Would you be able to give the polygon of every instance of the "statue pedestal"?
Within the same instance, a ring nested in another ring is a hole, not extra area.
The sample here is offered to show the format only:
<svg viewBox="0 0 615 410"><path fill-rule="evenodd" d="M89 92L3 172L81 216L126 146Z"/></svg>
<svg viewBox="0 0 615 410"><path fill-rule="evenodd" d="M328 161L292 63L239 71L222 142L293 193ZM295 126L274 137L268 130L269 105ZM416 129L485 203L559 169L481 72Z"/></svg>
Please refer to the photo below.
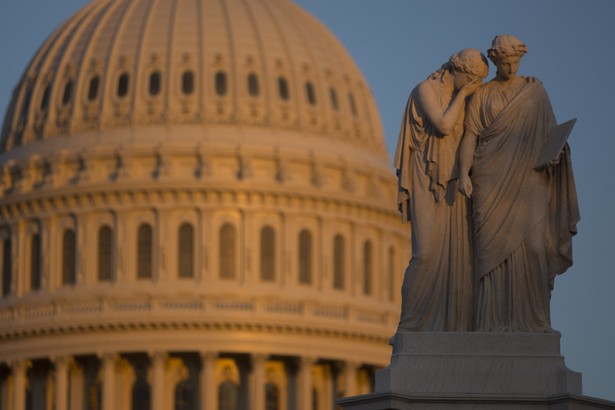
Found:
<svg viewBox="0 0 615 410"><path fill-rule="evenodd" d="M398 332L393 339L393 352L390 366L376 373L375 390L373 394L345 399L339 402L344 410L391 409L546 409L615 409L615 403L590 398L582 396L581 374L568 370L560 353L560 334L456 332Z"/></svg>

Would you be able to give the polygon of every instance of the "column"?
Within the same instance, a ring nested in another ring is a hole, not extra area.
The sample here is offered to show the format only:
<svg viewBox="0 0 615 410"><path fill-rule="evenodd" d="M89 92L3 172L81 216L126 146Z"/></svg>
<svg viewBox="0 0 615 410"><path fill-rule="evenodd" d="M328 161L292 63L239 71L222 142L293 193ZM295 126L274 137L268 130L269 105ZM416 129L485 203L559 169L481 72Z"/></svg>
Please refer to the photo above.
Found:
<svg viewBox="0 0 615 410"><path fill-rule="evenodd" d="M167 358L168 356L166 352L155 352L150 355L152 375L151 396L151 410L165 410L165 399L164 395L165 387L165 370Z"/></svg>
<svg viewBox="0 0 615 410"><path fill-rule="evenodd" d="M55 410L68 410L68 370L71 358L67 357L58 357L53 360L55 371L56 390L55 395Z"/></svg>
<svg viewBox="0 0 615 410"><path fill-rule="evenodd" d="M102 410L115 410L115 367L117 359L117 353L104 353L101 359L103 377L102 396Z"/></svg>
<svg viewBox="0 0 615 410"><path fill-rule="evenodd" d="M253 354L251 357L251 390L250 394L251 400L251 410L265 410L265 364L267 356L263 354Z"/></svg>
<svg viewBox="0 0 615 410"><path fill-rule="evenodd" d="M218 356L218 352L201 352L200 393L200 406L201 410L218 409L218 399L217 388L215 373L215 366Z"/></svg>
<svg viewBox="0 0 615 410"><path fill-rule="evenodd" d="M24 360L17 360L11 364L12 376L13 376L14 398L14 410L26 410L26 397L27 369L31 366L31 362Z"/></svg>
<svg viewBox="0 0 615 410"><path fill-rule="evenodd" d="M344 374L345 386L344 393L345 397L357 396L357 370L359 366L356 362L346 362L344 368Z"/></svg>
<svg viewBox="0 0 615 410"><path fill-rule="evenodd" d="M313 406L313 381L312 368L315 362L315 359L311 357L300 357L298 384L299 382L298 393L298 410L312 410Z"/></svg>

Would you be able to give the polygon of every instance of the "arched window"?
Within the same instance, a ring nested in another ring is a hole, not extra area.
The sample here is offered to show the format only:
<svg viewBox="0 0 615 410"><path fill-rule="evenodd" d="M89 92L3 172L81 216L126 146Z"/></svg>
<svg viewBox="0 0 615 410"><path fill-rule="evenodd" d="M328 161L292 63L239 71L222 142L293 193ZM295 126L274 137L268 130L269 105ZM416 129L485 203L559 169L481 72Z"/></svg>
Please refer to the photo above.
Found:
<svg viewBox="0 0 615 410"><path fill-rule="evenodd" d="M336 91L335 89L331 87L329 90L330 94L331 103L335 111L338 111L339 109L339 105Z"/></svg>
<svg viewBox="0 0 615 410"><path fill-rule="evenodd" d="M216 94L220 96L222 96L226 95L227 91L227 80L226 73L222 71L218 71L215 75L215 86Z"/></svg>
<svg viewBox="0 0 615 410"><path fill-rule="evenodd" d="M151 96L156 96L160 93L161 89L161 72L159 71L155 71L150 74L149 88L149 92Z"/></svg>
<svg viewBox="0 0 615 410"><path fill-rule="evenodd" d="M20 120L25 122L27 119L31 101L32 97L32 87L30 84L26 90L22 104L20 116Z"/></svg>
<svg viewBox="0 0 615 410"><path fill-rule="evenodd" d="M194 72L190 70L186 70L182 75L182 92L187 95L191 95L194 91Z"/></svg>
<svg viewBox="0 0 615 410"><path fill-rule="evenodd" d="M345 243L343 235L336 235L334 239L333 254L333 285L334 289L344 289L345 285Z"/></svg>
<svg viewBox="0 0 615 410"><path fill-rule="evenodd" d="M11 240L8 238L3 241L2 255L3 259L2 268L2 295L7 296L11 293L12 277L12 247Z"/></svg>
<svg viewBox="0 0 615 410"><path fill-rule="evenodd" d="M279 77L278 78L278 89L281 100L288 101L290 97L288 83L285 77L281 76Z"/></svg>
<svg viewBox="0 0 615 410"><path fill-rule="evenodd" d="M47 109L49 105L50 96L51 92L51 84L48 84L45 89L42 97L40 106L40 110L43 111Z"/></svg>
<svg viewBox="0 0 615 410"><path fill-rule="evenodd" d="M311 233L307 230L301 230L299 237L299 282L302 284L312 284L312 237Z"/></svg>
<svg viewBox="0 0 615 410"><path fill-rule="evenodd" d="M260 235L260 272L261 280L266 281L275 281L275 231L269 226L262 228Z"/></svg>
<svg viewBox="0 0 615 410"><path fill-rule="evenodd" d="M93 101L97 98L98 94L99 82L100 82L99 77L97 74L96 76L92 77L89 84L88 91L88 99L89 101Z"/></svg>
<svg viewBox="0 0 615 410"><path fill-rule="evenodd" d="M395 251L394 247L390 247L388 254L388 297L390 301L394 301L395 287Z"/></svg>
<svg viewBox="0 0 615 410"><path fill-rule="evenodd" d="M219 270L221 279L234 279L236 275L236 230L234 226L227 223L222 226L220 230L219 251L219 264L220 262Z"/></svg>
<svg viewBox="0 0 615 410"><path fill-rule="evenodd" d="M363 293L366 295L371 295L372 291L372 269L373 271L372 263L373 265L372 245L371 241L365 241L363 249Z"/></svg>
<svg viewBox="0 0 615 410"><path fill-rule="evenodd" d="M42 272L41 271L41 238L39 232L32 235L30 243L30 286L31 290L36 290L40 289L41 285Z"/></svg>
<svg viewBox="0 0 615 410"><path fill-rule="evenodd" d="M219 410L238 410L239 400L239 386L231 380L226 380L219 385L218 392L218 406Z"/></svg>
<svg viewBox="0 0 615 410"><path fill-rule="evenodd" d="M251 96L255 97L259 95L259 84L257 75L254 73L250 73L248 76L247 80L248 86L248 91Z"/></svg>
<svg viewBox="0 0 615 410"><path fill-rule="evenodd" d="M140 279L151 279L153 276L153 230L150 224L144 223L138 227L137 244L137 277Z"/></svg>
<svg viewBox="0 0 615 410"><path fill-rule="evenodd" d="M349 98L349 103L351 110L352 115L356 117L358 113L354 97L350 92L348 96Z"/></svg>
<svg viewBox="0 0 615 410"><path fill-rule="evenodd" d="M129 88L129 77L128 73L122 73L119 78L118 80L117 91L117 96L120 97L124 97L127 95Z"/></svg>
<svg viewBox="0 0 615 410"><path fill-rule="evenodd" d="M314 87L311 81L307 81L305 84L305 88L307 100L308 101L310 105L314 106L316 103L316 97Z"/></svg>
<svg viewBox="0 0 615 410"><path fill-rule="evenodd" d="M175 389L175 410L192 410L196 408L195 391L193 384L190 380L185 380L179 383L178 383Z"/></svg>
<svg viewBox="0 0 615 410"><path fill-rule="evenodd" d="M265 410L280 410L280 392L278 386L272 383L267 383L265 386Z"/></svg>
<svg viewBox="0 0 615 410"><path fill-rule="evenodd" d="M111 281L113 276L113 257L112 253L113 235L111 227L105 225L100 228L98 232L98 281Z"/></svg>
<svg viewBox="0 0 615 410"><path fill-rule="evenodd" d="M62 99L62 103L63 105L67 105L71 100L72 94L72 90L73 84L72 80L68 80L65 85L63 94Z"/></svg>
<svg viewBox="0 0 615 410"><path fill-rule="evenodd" d="M181 278L190 278L194 277L194 241L194 229L192 225L188 223L183 223L180 227L178 233L178 276Z"/></svg>
<svg viewBox="0 0 615 410"><path fill-rule="evenodd" d="M137 372L137 378L133 385L132 390L132 406L131 410L150 410L151 394L150 387L148 382L145 376L144 372Z"/></svg>
<svg viewBox="0 0 615 410"><path fill-rule="evenodd" d="M76 284L76 237L74 229L65 229L63 234L62 247L62 285L72 285Z"/></svg>
<svg viewBox="0 0 615 410"><path fill-rule="evenodd" d="M317 389L313 387L312 392L312 410L319 410L319 393Z"/></svg>

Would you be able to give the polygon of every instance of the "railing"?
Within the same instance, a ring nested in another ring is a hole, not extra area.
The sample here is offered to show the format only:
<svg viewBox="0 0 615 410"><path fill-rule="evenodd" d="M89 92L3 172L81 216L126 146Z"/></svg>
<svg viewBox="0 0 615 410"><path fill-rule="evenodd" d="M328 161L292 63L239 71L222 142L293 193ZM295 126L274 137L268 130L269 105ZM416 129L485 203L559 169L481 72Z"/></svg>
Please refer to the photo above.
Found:
<svg viewBox="0 0 615 410"><path fill-rule="evenodd" d="M382 309L368 309L362 307L340 304L324 304L313 301L298 301L247 296L172 296L95 297L87 299L58 299L48 303L30 304L24 303L0 309L0 334L18 329L36 328L82 321L86 323L121 321L128 318L138 320L144 319L171 318L178 320L203 320L208 321L227 318L232 315L239 319L256 318L260 321L269 320L276 322L287 320L293 323L306 323L336 326L349 326L374 331L390 332L397 324L398 317L395 313Z"/></svg>

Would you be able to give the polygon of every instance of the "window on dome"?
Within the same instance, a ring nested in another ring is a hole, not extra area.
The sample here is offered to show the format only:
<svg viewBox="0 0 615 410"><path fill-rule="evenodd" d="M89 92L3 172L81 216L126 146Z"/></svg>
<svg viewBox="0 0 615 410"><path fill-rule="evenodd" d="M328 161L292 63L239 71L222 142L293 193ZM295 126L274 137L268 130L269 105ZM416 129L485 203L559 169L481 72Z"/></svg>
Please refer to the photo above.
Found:
<svg viewBox="0 0 615 410"><path fill-rule="evenodd" d="M196 408L196 395L197 389L195 389L194 383L189 379L181 382L176 385L175 390L175 410L191 410Z"/></svg>
<svg viewBox="0 0 615 410"><path fill-rule="evenodd" d="M150 95L155 96L156 96L160 93L161 89L161 75L160 71L155 71L150 74L149 91Z"/></svg>
<svg viewBox="0 0 615 410"><path fill-rule="evenodd" d="M302 284L312 284L312 237L311 233L307 230L302 230L299 235L299 282Z"/></svg>
<svg viewBox="0 0 615 410"><path fill-rule="evenodd" d="M137 242L137 278L142 279L151 279L153 276L153 230L150 224L144 223L138 227Z"/></svg>
<svg viewBox="0 0 615 410"><path fill-rule="evenodd" d="M267 226L262 229L260 235L260 276L263 281L275 281L275 231L269 226Z"/></svg>
<svg viewBox="0 0 615 410"><path fill-rule="evenodd" d="M222 226L220 230L219 247L219 271L221 279L234 279L236 275L236 228L232 225L227 223Z"/></svg>
<svg viewBox="0 0 615 410"><path fill-rule="evenodd" d="M280 388L273 383L270 382L265 385L265 410L280 410Z"/></svg>
<svg viewBox="0 0 615 410"><path fill-rule="evenodd" d="M118 80L117 92L117 96L120 97L124 97L127 95L129 88L129 77L128 73L124 73L122 74L121 74Z"/></svg>
<svg viewBox="0 0 615 410"><path fill-rule="evenodd" d="M395 275L395 249L390 246L388 254L388 297L390 301L394 300L395 285L394 281Z"/></svg>
<svg viewBox="0 0 615 410"><path fill-rule="evenodd" d="M373 249L371 241L365 241L363 249L363 293L366 295L372 295L372 288L373 254Z"/></svg>
<svg viewBox="0 0 615 410"><path fill-rule="evenodd" d="M329 90L330 94L331 103L335 111L337 111L339 110L339 106L338 101L336 90L334 88L330 88Z"/></svg>
<svg viewBox="0 0 615 410"><path fill-rule="evenodd" d="M97 98L98 94L99 85L100 79L99 81L99 76L95 75L97 76L92 77L89 84L88 91L88 99L89 101L93 101Z"/></svg>
<svg viewBox="0 0 615 410"><path fill-rule="evenodd" d="M216 94L220 96L222 96L226 95L227 91L227 77L225 72L220 71L216 73L215 78L215 86Z"/></svg>
<svg viewBox="0 0 615 410"><path fill-rule="evenodd" d="M40 289L41 285L42 272L41 267L41 238L40 234L36 233L31 236L30 245L30 290L36 290Z"/></svg>
<svg viewBox="0 0 615 410"><path fill-rule="evenodd" d="M349 98L349 103L351 110L352 115L356 117L358 113L354 97L350 92L348 96Z"/></svg>
<svg viewBox="0 0 615 410"><path fill-rule="evenodd" d="M317 389L313 387L312 392L312 410L319 410L319 401L320 403L319 397L319 393Z"/></svg>
<svg viewBox="0 0 615 410"><path fill-rule="evenodd" d="M2 296L6 296L10 295L11 291L12 279L12 245L11 240L8 238L4 239L2 249Z"/></svg>
<svg viewBox="0 0 615 410"><path fill-rule="evenodd" d="M336 235L334 239L333 259L333 270L334 274L333 281L333 285L334 289L344 289L345 283L345 243L343 235Z"/></svg>
<svg viewBox="0 0 615 410"><path fill-rule="evenodd" d="M194 90L194 72L190 70L186 71L185 70L182 76L182 92L187 95L189 95L193 94Z"/></svg>
<svg viewBox="0 0 615 410"><path fill-rule="evenodd" d="M247 81L248 85L248 91L251 96L255 97L259 95L259 86L257 74L251 73L248 75Z"/></svg>
<svg viewBox="0 0 615 410"><path fill-rule="evenodd" d="M136 373L137 373L136 381L134 383L132 387L132 406L131 410L149 410L151 407L151 391L150 386L147 379L146 371L139 368Z"/></svg>
<svg viewBox="0 0 615 410"><path fill-rule="evenodd" d="M41 111L45 111L48 108L49 104L50 97L51 91L51 84L48 84L45 89L41 100L40 109Z"/></svg>
<svg viewBox="0 0 615 410"><path fill-rule="evenodd" d="M239 405L239 385L231 380L226 380L219 385L218 390L218 410L237 410Z"/></svg>
<svg viewBox="0 0 615 410"><path fill-rule="evenodd" d="M288 83L285 77L281 76L279 77L278 78L278 87L280 98L285 101L288 101L290 97Z"/></svg>
<svg viewBox="0 0 615 410"><path fill-rule="evenodd" d="M178 233L178 276L181 278L190 278L194 277L194 229L192 225L188 223L183 223L180 227Z"/></svg>
<svg viewBox="0 0 615 410"><path fill-rule="evenodd" d="M307 81L305 84L306 97L310 105L315 105L316 103L316 97L314 87L311 81Z"/></svg>
<svg viewBox="0 0 615 410"><path fill-rule="evenodd" d="M105 225L99 229L98 236L98 281L111 281L113 277L113 254L112 256L113 248L113 233L111 227Z"/></svg>
<svg viewBox="0 0 615 410"><path fill-rule="evenodd" d="M72 80L70 80L66 82L62 98L62 103L63 105L67 105L70 101L72 96L72 90L73 84Z"/></svg>
<svg viewBox="0 0 615 410"><path fill-rule="evenodd" d="M62 248L62 285L76 285L76 235L74 229L65 229L63 233Z"/></svg>
<svg viewBox="0 0 615 410"><path fill-rule="evenodd" d="M20 115L20 119L25 122L27 119L29 109L32 96L32 87L30 86L29 85L25 93L22 105L22 107Z"/></svg>

